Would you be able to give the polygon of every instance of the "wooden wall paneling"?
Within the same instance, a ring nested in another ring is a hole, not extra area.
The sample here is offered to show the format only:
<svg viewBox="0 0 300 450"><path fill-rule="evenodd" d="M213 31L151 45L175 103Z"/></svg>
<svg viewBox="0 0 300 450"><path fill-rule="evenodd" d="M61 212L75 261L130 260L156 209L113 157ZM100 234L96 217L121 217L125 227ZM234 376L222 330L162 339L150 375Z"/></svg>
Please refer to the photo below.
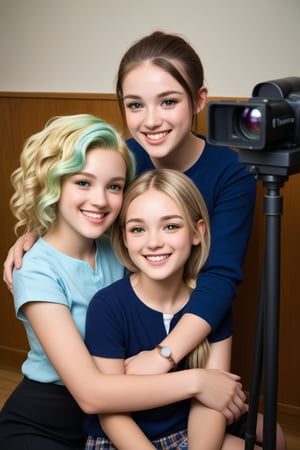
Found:
<svg viewBox="0 0 300 450"><path fill-rule="evenodd" d="M80 113L89 113L97 115L123 131L121 117L114 94L78 94L0 93L0 163L2 179L0 235L0 257L3 262L8 249L15 240L13 230L14 220L9 210L9 199L12 193L9 180L10 173L18 166L18 158L25 139L42 127L51 116ZM300 312L299 292L300 282L298 257L300 253L300 213L297 205L300 192L300 175L296 174L290 177L282 191L284 199L284 214L282 218L282 256L280 338L279 373L279 386L278 401L300 411L300 396L298 378L300 370L300 361L298 347L300 333L298 323ZM252 233L244 265L244 282L238 287L238 294L233 306L234 326L233 370L242 375L245 388L249 388L251 375L252 359L252 349L255 333L257 307L264 237L263 197L264 189L258 181L257 190L257 201ZM16 320L11 295L2 282L0 288L0 363L13 367L19 367L27 350L26 338L22 325ZM199 116L199 132L205 134L206 126L206 115L204 110Z"/></svg>
<svg viewBox="0 0 300 450"><path fill-rule="evenodd" d="M1 241L0 256L3 263L9 248L16 238L13 231L14 219L9 209L9 201L12 191L9 179L11 173L19 164L19 154L27 137L41 129L50 117L61 115L83 113L89 113L97 115L112 124L122 132L123 128L121 118L115 97L109 94L99 95L40 94L20 93L1 93L0 98L0 163L2 179L1 209L4 213L0 222L0 231ZM0 361L12 367L19 366L24 359L28 347L23 325L16 319L11 295L1 282L0 327Z"/></svg>

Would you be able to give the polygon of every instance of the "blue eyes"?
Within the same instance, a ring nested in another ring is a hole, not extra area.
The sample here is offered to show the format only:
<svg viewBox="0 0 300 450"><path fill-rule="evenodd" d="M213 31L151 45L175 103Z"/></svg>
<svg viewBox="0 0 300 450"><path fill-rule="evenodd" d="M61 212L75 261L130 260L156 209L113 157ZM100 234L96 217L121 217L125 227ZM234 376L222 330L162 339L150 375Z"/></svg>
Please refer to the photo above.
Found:
<svg viewBox="0 0 300 450"><path fill-rule="evenodd" d="M172 106L177 103L175 100L169 99L167 101L166 99L163 103L167 106Z"/></svg>
<svg viewBox="0 0 300 450"><path fill-rule="evenodd" d="M142 232L143 230L144 232L144 229L140 227L136 227L132 229L131 232L138 234Z"/></svg>
<svg viewBox="0 0 300 450"><path fill-rule="evenodd" d="M81 180L79 181L77 181L76 184L80 187L84 188L88 188L91 187L91 183L89 181ZM123 189L121 185L116 184L112 184L108 186L107 189L113 191L119 191Z"/></svg>
<svg viewBox="0 0 300 450"><path fill-rule="evenodd" d="M142 227L137 227L137 226L129 230L130 232L135 234L139 234L145 231L146 230ZM172 231L176 230L180 228L178 225L173 224L169 224L165 226L164 229L168 231Z"/></svg>
<svg viewBox="0 0 300 450"><path fill-rule="evenodd" d="M128 108L131 109L138 109L142 107L141 103L135 102L133 103L128 104Z"/></svg>
<svg viewBox="0 0 300 450"><path fill-rule="evenodd" d="M90 185L89 182L85 181L78 181L77 184L81 187L88 187Z"/></svg>
<svg viewBox="0 0 300 450"><path fill-rule="evenodd" d="M171 231L177 229L178 227L179 226L172 224L168 224L166 228Z"/></svg>
<svg viewBox="0 0 300 450"><path fill-rule="evenodd" d="M110 185L109 188L111 190L117 190L115 191L120 190L123 188L119 185Z"/></svg>
<svg viewBox="0 0 300 450"><path fill-rule="evenodd" d="M128 104L127 107L129 109L135 110L140 109L144 107L143 103L137 102L132 102ZM174 99L166 99L161 102L161 106L167 106L165 107L173 106L178 103L178 101Z"/></svg>

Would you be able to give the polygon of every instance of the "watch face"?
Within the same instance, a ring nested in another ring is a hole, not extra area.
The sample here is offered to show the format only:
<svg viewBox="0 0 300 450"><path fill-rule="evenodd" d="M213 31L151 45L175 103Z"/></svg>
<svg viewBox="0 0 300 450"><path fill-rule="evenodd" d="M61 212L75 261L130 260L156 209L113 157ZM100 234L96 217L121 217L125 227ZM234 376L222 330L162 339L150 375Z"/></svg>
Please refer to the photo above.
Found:
<svg viewBox="0 0 300 450"><path fill-rule="evenodd" d="M161 350L161 355L166 358L169 358L171 355L171 351L170 349L166 347L162 347Z"/></svg>

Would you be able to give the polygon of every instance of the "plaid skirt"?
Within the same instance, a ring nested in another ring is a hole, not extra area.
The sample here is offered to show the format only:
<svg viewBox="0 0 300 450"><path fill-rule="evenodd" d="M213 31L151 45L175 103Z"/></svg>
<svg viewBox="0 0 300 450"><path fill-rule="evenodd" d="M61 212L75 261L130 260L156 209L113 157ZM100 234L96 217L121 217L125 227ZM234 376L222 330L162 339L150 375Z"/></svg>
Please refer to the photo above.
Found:
<svg viewBox="0 0 300 450"><path fill-rule="evenodd" d="M159 450L188 450L188 444L187 431L186 429L170 435L157 440L152 441L152 444ZM88 438L85 446L85 450L118 450L113 445L110 440L94 436L88 436ZM226 428L225 433L231 434L245 440L245 435L248 413L244 413L236 422ZM263 445L260 443L256 442L257 447Z"/></svg>
<svg viewBox="0 0 300 450"><path fill-rule="evenodd" d="M159 450L187 450L188 448L187 434L187 430L183 430L178 432L162 438L157 440L152 441L152 444ZM85 446L85 450L117 450L115 446L111 442L110 440L104 438L96 437L89 435Z"/></svg>

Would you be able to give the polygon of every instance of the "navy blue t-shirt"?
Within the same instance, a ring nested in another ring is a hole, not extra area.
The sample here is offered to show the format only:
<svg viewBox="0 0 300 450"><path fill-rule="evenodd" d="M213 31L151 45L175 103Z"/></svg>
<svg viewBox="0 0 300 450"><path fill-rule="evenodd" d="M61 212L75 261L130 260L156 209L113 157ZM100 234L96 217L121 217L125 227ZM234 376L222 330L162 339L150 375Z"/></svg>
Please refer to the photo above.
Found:
<svg viewBox="0 0 300 450"><path fill-rule="evenodd" d="M143 303L136 295L132 288L129 275L96 293L89 305L86 322L86 344L91 354L98 357L126 359L144 350L151 350L166 337L167 333L164 324L162 313L152 309ZM190 401L186 400L168 405L163 407L132 413L132 417L150 440L158 439L186 428L190 405ZM231 315L229 314L220 327L215 332L210 334L208 338L210 342L216 342L228 338L231 334ZM105 436L100 426L97 415L89 415L85 421L85 432L91 435L103 437ZM170 330L174 327L187 308L188 302L185 307L176 313L171 321ZM185 368L183 360L178 366L178 370Z"/></svg>
<svg viewBox="0 0 300 450"><path fill-rule="evenodd" d="M192 293L187 312L200 316L209 323L213 330L217 328L223 319L227 315L231 308L232 301L235 297L237 284L242 281L242 265L252 225L256 193L256 182L254 177L238 159L238 152L226 147L214 146L206 143L202 154L192 167L184 173L194 181L204 198L209 212L211 228L211 248L208 260L199 277L196 288ZM155 168L147 152L133 139L128 139L127 144L136 159L138 173Z"/></svg>

